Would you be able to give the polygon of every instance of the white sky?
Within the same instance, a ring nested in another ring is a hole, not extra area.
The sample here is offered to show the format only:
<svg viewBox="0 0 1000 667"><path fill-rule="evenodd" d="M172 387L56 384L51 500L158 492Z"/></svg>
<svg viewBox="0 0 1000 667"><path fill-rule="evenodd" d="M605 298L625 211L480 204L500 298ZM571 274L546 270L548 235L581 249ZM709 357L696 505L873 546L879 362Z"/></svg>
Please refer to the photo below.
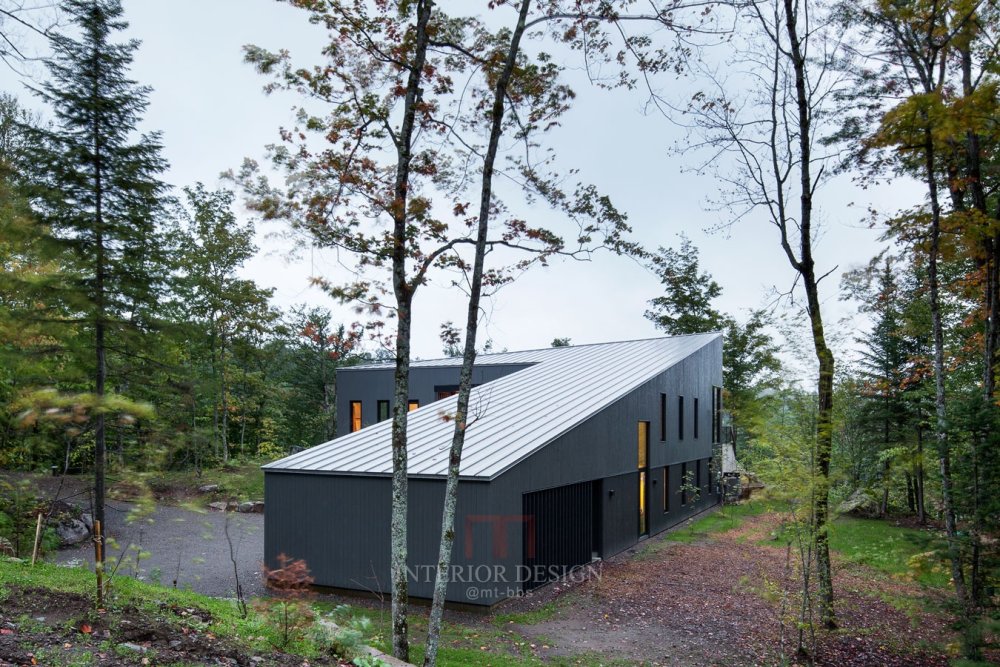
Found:
<svg viewBox="0 0 1000 667"><path fill-rule="evenodd" d="M316 63L324 32L307 23L305 13L273 0L124 0L131 35L142 40L133 71L134 78L154 88L144 130L162 130L166 157L172 165L166 179L178 188L199 181L220 187L219 173L239 166L244 157L262 158L264 145L277 139L277 127L292 124L293 97L265 97L260 90L265 80L242 62L241 46L251 42L271 49L286 48L303 63ZM704 203L718 187L712 178L680 172L684 160L668 150L684 136L660 116L643 116L641 93L600 91L574 79L577 100L560 129L549 137L563 168L578 167L581 180L596 183L628 215L637 239L648 247L677 244L677 234L684 231L700 249L702 265L724 287L720 308L733 313L770 301L772 287L787 291L793 274L778 245L776 231L761 220L744 220L724 234L703 231L720 223L719 214L704 211ZM546 347L554 337L570 337L575 344L656 336L657 330L642 316L648 300L660 292L656 277L629 259L603 254L588 263L555 260L548 269L534 269L500 292L487 307L489 318L479 340L492 339L496 350ZM868 259L880 249L876 233L859 221L870 202L890 210L914 201L911 195L898 201L899 188L861 191L845 179L820 193L821 218L826 226L815 256L822 273L838 266L837 274ZM309 276L322 275L336 282L339 268L329 253L308 252L296 260L286 260L284 244L267 235L280 229L259 227L262 254L248 265L246 274L262 285L276 288L275 302L283 307L302 302L328 306L348 321L356 318L309 285ZM465 323L465 305L461 293L434 286L422 288L415 301L414 356L440 357L439 324L446 320ZM838 301L834 277L823 284L827 320L831 324L854 309ZM31 105L12 72L0 72L0 89L13 91ZM659 86L680 91L691 83L662 79Z"/></svg>

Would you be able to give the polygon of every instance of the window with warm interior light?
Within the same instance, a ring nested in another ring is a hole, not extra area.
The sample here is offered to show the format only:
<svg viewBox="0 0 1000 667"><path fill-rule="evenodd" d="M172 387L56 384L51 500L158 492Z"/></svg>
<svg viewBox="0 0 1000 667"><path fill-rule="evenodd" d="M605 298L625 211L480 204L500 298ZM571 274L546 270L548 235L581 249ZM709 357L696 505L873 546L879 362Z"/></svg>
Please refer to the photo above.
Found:
<svg viewBox="0 0 1000 667"><path fill-rule="evenodd" d="M362 401L350 401L350 432L355 432L361 430L362 426Z"/></svg>

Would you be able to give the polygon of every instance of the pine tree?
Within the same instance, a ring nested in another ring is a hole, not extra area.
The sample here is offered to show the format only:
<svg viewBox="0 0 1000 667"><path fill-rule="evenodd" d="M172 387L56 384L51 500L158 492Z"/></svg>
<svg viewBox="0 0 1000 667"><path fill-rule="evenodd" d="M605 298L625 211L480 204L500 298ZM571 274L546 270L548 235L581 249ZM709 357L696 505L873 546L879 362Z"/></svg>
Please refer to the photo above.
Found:
<svg viewBox="0 0 1000 667"><path fill-rule="evenodd" d="M50 80L34 91L51 106L56 120L52 127L34 132L39 146L30 157L41 183L35 200L39 214L63 248L66 263L74 275L62 285L61 295L88 329L93 345L89 371L98 406L108 392L108 351L125 348L125 337L141 331L140 314L152 309L165 276L155 274L159 244L155 241L157 216L167 187L158 179L166 167L157 134L137 136L137 127L148 104L149 89L127 77L138 42L113 43L113 34L126 29L120 0L66 0L61 7L79 33L75 38L60 33L52 38L53 56L46 62ZM104 523L106 420L103 408L93 414L94 454L94 518Z"/></svg>

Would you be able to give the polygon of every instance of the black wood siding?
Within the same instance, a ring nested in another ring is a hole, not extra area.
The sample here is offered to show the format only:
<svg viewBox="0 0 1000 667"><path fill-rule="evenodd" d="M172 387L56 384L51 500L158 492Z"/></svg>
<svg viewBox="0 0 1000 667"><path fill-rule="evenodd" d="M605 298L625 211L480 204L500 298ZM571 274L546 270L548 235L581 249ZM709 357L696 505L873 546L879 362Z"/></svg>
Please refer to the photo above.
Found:
<svg viewBox="0 0 1000 667"><path fill-rule="evenodd" d="M265 472L265 563L274 568L279 553L306 560L316 585L370 592L374 596L389 593L391 483L388 477L377 477ZM488 501L489 484L461 481L459 490L453 563L462 581L451 581L448 590L448 600L476 604L493 604L499 595L506 598L506 587L481 584L474 580L486 578L483 570L476 572L473 568L492 565L495 553L506 554L512 549L520 549L520 524L511 521L504 534L512 535L510 542L494 543L495 532ZM444 486L444 480L411 479L409 484L408 561L411 571L409 590L414 598L431 598L433 591L434 567L438 561Z"/></svg>
<svg viewBox="0 0 1000 667"><path fill-rule="evenodd" d="M594 545L594 527L593 514L594 496L593 485L590 481L523 495L522 503L524 521L522 525L522 582L525 591L566 575L573 568L591 562Z"/></svg>

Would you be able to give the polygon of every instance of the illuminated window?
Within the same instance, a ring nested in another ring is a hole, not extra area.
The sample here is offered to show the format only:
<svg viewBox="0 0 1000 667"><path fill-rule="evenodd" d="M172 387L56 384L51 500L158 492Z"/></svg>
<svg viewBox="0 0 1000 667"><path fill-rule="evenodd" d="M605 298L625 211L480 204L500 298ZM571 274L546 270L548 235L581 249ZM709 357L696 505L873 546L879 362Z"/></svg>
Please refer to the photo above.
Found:
<svg viewBox="0 0 1000 667"><path fill-rule="evenodd" d="M648 490L649 436L650 424L646 421L639 421L638 426L638 443L637 466L639 470L638 508L639 530L639 535L647 535L649 531L647 510L648 502Z"/></svg>
<svg viewBox="0 0 1000 667"><path fill-rule="evenodd" d="M648 468L649 431L649 422L641 420L638 424L638 469Z"/></svg>
<svg viewBox="0 0 1000 667"><path fill-rule="evenodd" d="M420 407L419 400L412 399L408 401L408 411L414 411Z"/></svg>
<svg viewBox="0 0 1000 667"><path fill-rule="evenodd" d="M350 401L350 413L351 423L350 432L355 432L361 430L362 426L362 401Z"/></svg>
<svg viewBox="0 0 1000 667"><path fill-rule="evenodd" d="M389 419L390 415L390 402L387 400L379 400L377 403L377 420L380 422Z"/></svg>

